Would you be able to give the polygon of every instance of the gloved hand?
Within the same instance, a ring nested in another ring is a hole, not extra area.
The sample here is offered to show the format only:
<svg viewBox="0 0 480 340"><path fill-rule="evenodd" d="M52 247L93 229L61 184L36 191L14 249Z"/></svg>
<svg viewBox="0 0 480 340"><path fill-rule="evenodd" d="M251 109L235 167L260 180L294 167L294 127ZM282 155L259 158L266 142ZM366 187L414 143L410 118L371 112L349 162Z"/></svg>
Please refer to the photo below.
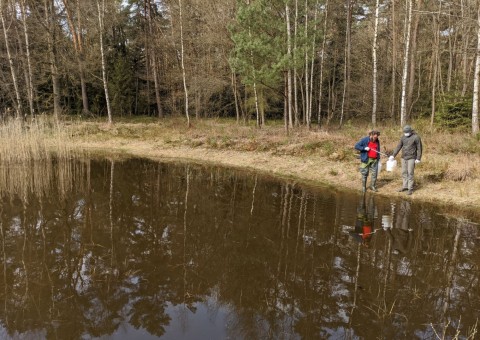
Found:
<svg viewBox="0 0 480 340"><path fill-rule="evenodd" d="M415 160L415 164L417 164L421 162L420 160Z"/></svg>
<svg viewBox="0 0 480 340"><path fill-rule="evenodd" d="M364 149L365 151L369 151L371 149L369 147L365 147Z"/></svg>
<svg viewBox="0 0 480 340"><path fill-rule="evenodd" d="M392 155L388 157L390 158L387 160L392 161L394 160L394 156Z"/></svg>

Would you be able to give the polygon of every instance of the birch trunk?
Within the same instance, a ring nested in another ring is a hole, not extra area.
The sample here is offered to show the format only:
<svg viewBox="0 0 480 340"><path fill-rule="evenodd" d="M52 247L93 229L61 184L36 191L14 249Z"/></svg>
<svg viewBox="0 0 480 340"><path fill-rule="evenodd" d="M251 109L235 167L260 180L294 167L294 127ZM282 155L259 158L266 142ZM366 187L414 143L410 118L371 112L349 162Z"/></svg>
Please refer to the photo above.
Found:
<svg viewBox="0 0 480 340"><path fill-rule="evenodd" d="M480 69L480 5L477 11L477 47L476 58L474 79L473 94L472 117L472 134L475 135L479 132L479 122L478 118L479 104L479 91L480 81L479 77Z"/></svg>
<svg viewBox="0 0 480 340"><path fill-rule="evenodd" d="M372 92L373 96L372 105L372 126L375 127L376 125L377 100L377 40L378 32L379 10L379 0L376 0L375 18L374 29L374 35L372 52L373 66L373 77Z"/></svg>
<svg viewBox="0 0 480 340"><path fill-rule="evenodd" d="M317 116L317 123L319 127L321 124L321 113L322 109L323 91L323 82L324 62L325 58L327 29L328 11L329 0L326 0L325 5L325 12L323 26L323 35L321 53L320 59L319 92L319 100ZM328 110L328 104L327 106L327 112Z"/></svg>
<svg viewBox="0 0 480 340"><path fill-rule="evenodd" d="M237 86L236 76L235 72L232 71L231 76L232 91L234 96L235 109L236 117L236 123L239 124L240 120L240 115L239 104Z"/></svg>
<svg viewBox="0 0 480 340"><path fill-rule="evenodd" d="M77 21L78 33L77 33L79 49L78 57L79 63L79 69L81 86L82 104L84 114L89 114L90 112L89 108L87 88L85 76L85 68L84 53L84 49L82 39L82 31L83 29L81 20L80 9L80 0L76 0L77 16Z"/></svg>
<svg viewBox="0 0 480 340"><path fill-rule="evenodd" d="M432 17L433 21L434 45L432 56L432 65L433 69L431 97L432 104L431 111L430 128L433 129L436 107L436 92L437 82L436 84L438 74L439 60L439 55L440 51L439 50L440 34L438 24L440 22L441 4L439 2L439 7L437 15Z"/></svg>
<svg viewBox="0 0 480 340"><path fill-rule="evenodd" d="M468 84L469 66L470 62L469 61L468 54L470 38L469 30L467 29L468 25L465 24L465 21L462 21L462 34L465 38L463 39L462 54L462 64L463 62L462 73L463 77L462 78L463 85L461 95L463 99L466 95ZM464 0L461 0L461 17L464 18L465 14L464 6L465 6Z"/></svg>
<svg viewBox="0 0 480 340"><path fill-rule="evenodd" d="M305 72L305 90L304 121L309 129L311 124L310 101L311 96L310 81L311 76L310 67L310 57L309 55L310 51L307 47L304 54ZM310 38L308 35L308 0L305 0L305 34L306 42ZM314 45L315 35L312 38L313 43L312 48L315 49L315 43Z"/></svg>
<svg viewBox="0 0 480 340"><path fill-rule="evenodd" d="M6 47L7 56L9 63L10 71L12 79L15 95L15 104L16 118L20 118L22 114L22 107L20 94L18 84L17 77L9 44L9 42L5 20L3 9L4 5L3 0L0 0L0 18L2 25Z"/></svg>
<svg viewBox="0 0 480 340"><path fill-rule="evenodd" d="M102 0L102 6L100 6L100 0L97 0L97 5L99 25L100 49L101 55L102 77L105 95L105 98L107 107L108 123L112 125L112 116L110 102L109 98L108 83L106 75L106 66L104 48L103 40L104 26L105 2L105 0Z"/></svg>
<svg viewBox="0 0 480 340"><path fill-rule="evenodd" d="M34 104L33 75L31 63L30 48L30 44L28 31L28 27L26 17L25 0L20 0L20 7L22 16L24 32L25 45L27 64L27 91L30 113L33 118L34 112Z"/></svg>
<svg viewBox="0 0 480 340"><path fill-rule="evenodd" d="M313 107L313 90L314 68L315 61L316 41L317 22L318 8L318 0L316 2L314 14L315 32L312 39L311 59L310 62L310 78L309 82L310 86L310 89L307 89L307 93L309 93L309 99L307 102L307 125L310 130L311 126ZM306 8L309 1L306 0ZM305 76L308 77L308 74Z"/></svg>
<svg viewBox="0 0 480 340"><path fill-rule="evenodd" d="M341 110L340 123L342 127L345 114L345 107L348 103L349 92L350 70L350 62L351 40L351 24L352 4L352 0L347 0L347 15L346 36L344 58L344 78L342 102Z"/></svg>
<svg viewBox="0 0 480 340"><path fill-rule="evenodd" d="M419 20L419 13L415 13L415 15L413 18L413 8L412 9L412 16L411 20L413 20L411 28L410 42L409 70L410 68L409 75L408 73L409 79L407 85L407 100L406 100L408 107L406 119L408 120L410 118L412 109L414 104L413 96L415 83L415 72L416 62L417 40L417 36ZM417 11L421 8L422 4L422 0L418 0L417 5ZM412 2L412 7L414 3Z"/></svg>
<svg viewBox="0 0 480 340"><path fill-rule="evenodd" d="M54 18L55 14L54 1L52 0L44 0L45 12L45 21L47 29L47 41L49 60L50 65L52 82L53 100L53 106L54 104L53 112L56 119L58 119L60 115L61 110L60 103L60 86L56 56L55 41L55 29Z"/></svg>
<svg viewBox="0 0 480 340"><path fill-rule="evenodd" d="M292 105L292 75L291 68L289 65L287 72L287 104L288 120L288 124L289 128L293 128ZM292 53L291 48L291 37L290 14L290 10L287 2L285 9L286 17L287 41L287 57L291 62L291 57Z"/></svg>
<svg viewBox="0 0 480 340"><path fill-rule="evenodd" d="M298 93L297 74L297 70L294 66L293 73L293 103L294 121L294 125L297 126L299 125ZM295 0L295 8L294 23L293 46L292 52L293 56L293 60L296 60L297 48L297 39L298 17L298 0Z"/></svg>
<svg viewBox="0 0 480 340"><path fill-rule="evenodd" d="M397 63L396 58L397 54L396 50L397 46L396 47L397 42L396 37L396 23L395 8L395 4L396 0L392 0L391 6L392 36L392 56L391 89L391 97L390 114L392 121L395 121L396 100L396 79L397 67L396 69Z"/></svg>
<svg viewBox="0 0 480 340"><path fill-rule="evenodd" d="M406 122L406 91L408 75L409 56L410 36L411 32L412 6L412 0L407 0L407 5L406 26L405 24L406 30L405 48L403 69L402 78L401 105L400 116L400 122L401 126L404 126Z"/></svg>
<svg viewBox="0 0 480 340"><path fill-rule="evenodd" d="M185 103L185 113L187 121L187 126L190 127L189 106L189 101L188 90L186 80L185 64L184 59L184 48L183 25L182 4L182 0L179 0L179 11L180 33L181 55L181 63L182 75L184 91Z"/></svg>

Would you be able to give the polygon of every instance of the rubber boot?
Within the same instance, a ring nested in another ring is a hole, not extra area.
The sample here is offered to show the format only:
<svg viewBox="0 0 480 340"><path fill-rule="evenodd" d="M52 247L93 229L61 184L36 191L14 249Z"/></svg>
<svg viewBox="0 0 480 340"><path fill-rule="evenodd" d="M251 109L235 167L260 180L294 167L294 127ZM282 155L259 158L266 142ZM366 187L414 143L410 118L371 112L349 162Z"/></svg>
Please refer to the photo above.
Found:
<svg viewBox="0 0 480 340"><path fill-rule="evenodd" d="M362 192L365 193L366 191L367 182L367 178L363 177L362 178Z"/></svg>
<svg viewBox="0 0 480 340"><path fill-rule="evenodd" d="M376 179L373 179L372 177L370 189L374 192L377 192L376 185Z"/></svg>

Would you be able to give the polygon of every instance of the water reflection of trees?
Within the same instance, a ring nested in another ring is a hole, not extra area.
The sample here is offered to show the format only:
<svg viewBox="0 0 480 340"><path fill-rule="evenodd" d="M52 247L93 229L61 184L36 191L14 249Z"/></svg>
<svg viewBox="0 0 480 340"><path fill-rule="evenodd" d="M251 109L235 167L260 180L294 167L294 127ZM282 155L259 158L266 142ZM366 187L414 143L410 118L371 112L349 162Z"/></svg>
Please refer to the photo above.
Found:
<svg viewBox="0 0 480 340"><path fill-rule="evenodd" d="M407 216L411 237L409 246L396 253L395 235L400 227L401 202L392 205L370 195L366 202L374 215L375 232L368 247L363 247L345 232L355 222L358 199L327 190L316 193L290 183L283 184L234 172L197 166L176 166L137 161L117 162L111 161L97 162L83 161L70 164L68 185L59 185L60 175L51 175L48 187L62 190L63 194L38 194L32 186L16 186L13 192L4 189L0 208L1 242L0 319L9 333L44 332L46 337L66 338L112 334L126 322L160 337L174 318L168 311L169 306L180 306L185 318L196 311L199 303L210 303L213 295L217 306L227 306L228 335L234 338L286 338L365 337L432 336L433 328L451 333L461 319L459 328L464 335L474 323L480 297L478 281L479 255L475 242L477 230L470 224L432 214L428 207L412 205ZM390 216L392 229L384 230L381 225L382 215Z"/></svg>

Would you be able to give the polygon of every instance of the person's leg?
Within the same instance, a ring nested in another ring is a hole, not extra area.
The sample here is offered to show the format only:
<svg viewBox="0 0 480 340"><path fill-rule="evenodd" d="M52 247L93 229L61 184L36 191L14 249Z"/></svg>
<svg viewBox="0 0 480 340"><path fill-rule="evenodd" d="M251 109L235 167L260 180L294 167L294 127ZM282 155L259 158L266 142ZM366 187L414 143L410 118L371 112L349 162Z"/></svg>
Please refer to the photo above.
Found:
<svg viewBox="0 0 480 340"><path fill-rule="evenodd" d="M369 174L369 168L368 166L364 166L364 164L361 164L360 168L360 172L362 176L362 192L366 192L367 179Z"/></svg>
<svg viewBox="0 0 480 340"><path fill-rule="evenodd" d="M402 164L402 189L403 191L408 190L408 161L402 158L401 160Z"/></svg>
<svg viewBox="0 0 480 340"><path fill-rule="evenodd" d="M371 190L376 192L377 191L376 187L377 175L377 171L378 161L375 161L370 164L371 178L371 183L370 188Z"/></svg>
<svg viewBox="0 0 480 340"><path fill-rule="evenodd" d="M415 163L415 159L408 159L410 160L406 161L407 169L407 182L408 186L407 187L410 194L413 190L414 182L414 173Z"/></svg>

